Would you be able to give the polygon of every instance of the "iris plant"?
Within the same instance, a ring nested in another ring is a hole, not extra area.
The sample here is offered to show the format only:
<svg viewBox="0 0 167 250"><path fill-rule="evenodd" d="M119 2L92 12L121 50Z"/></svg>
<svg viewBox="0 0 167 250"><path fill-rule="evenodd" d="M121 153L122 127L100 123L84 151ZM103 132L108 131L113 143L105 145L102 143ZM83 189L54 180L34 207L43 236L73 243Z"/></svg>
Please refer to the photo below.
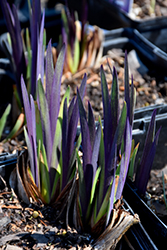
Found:
<svg viewBox="0 0 167 250"><path fill-rule="evenodd" d="M88 120L87 120L85 111L80 96L78 91L78 98L80 117L82 140L83 163L80 162L79 167L80 191L80 203L83 221L86 226L90 226L92 229L99 225L98 229L100 233L109 225L112 211L114 207L114 203L121 198L130 162L131 156L136 154L136 150L132 149L132 130L134 109L135 97L135 92L133 84L133 79L130 87L129 83L127 55L125 57L125 101L122 109L120 112L119 104L118 89L117 74L115 68L113 70L113 80L111 94L110 96L103 68L101 66L101 79L103 103L104 119L104 128L102 128L101 120L99 120L99 125L96 131L95 127L95 123L90 102L88 105Z"/></svg>
<svg viewBox="0 0 167 250"><path fill-rule="evenodd" d="M97 27L93 29L95 30L91 30L88 28L87 19L87 7L88 6L84 5L83 10L83 16L80 23L79 21L78 21L76 12L71 14L67 6L63 11L62 9L62 40L67 46L66 58L64 68L64 72L69 71L72 73L76 73L77 71L87 67L95 66L98 61L102 56L103 49L102 46L102 31Z"/></svg>

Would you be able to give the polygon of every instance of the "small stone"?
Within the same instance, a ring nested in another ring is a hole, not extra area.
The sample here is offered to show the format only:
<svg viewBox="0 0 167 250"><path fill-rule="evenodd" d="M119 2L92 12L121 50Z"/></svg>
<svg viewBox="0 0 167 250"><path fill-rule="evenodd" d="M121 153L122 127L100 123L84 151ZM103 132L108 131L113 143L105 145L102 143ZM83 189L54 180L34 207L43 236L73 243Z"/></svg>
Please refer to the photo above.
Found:
<svg viewBox="0 0 167 250"><path fill-rule="evenodd" d="M7 245L6 250L22 250L23 248L11 245Z"/></svg>
<svg viewBox="0 0 167 250"><path fill-rule="evenodd" d="M33 218L35 218L36 219L39 215L40 214L36 211L33 211L33 216L32 214Z"/></svg>
<svg viewBox="0 0 167 250"><path fill-rule="evenodd" d="M99 85L99 81L92 81L91 85L93 86L91 87L98 87Z"/></svg>
<svg viewBox="0 0 167 250"><path fill-rule="evenodd" d="M157 99L156 94L152 94L152 99L155 100Z"/></svg>
<svg viewBox="0 0 167 250"><path fill-rule="evenodd" d="M5 217L1 217L0 215L0 229L5 226L11 222L10 218L6 216Z"/></svg>

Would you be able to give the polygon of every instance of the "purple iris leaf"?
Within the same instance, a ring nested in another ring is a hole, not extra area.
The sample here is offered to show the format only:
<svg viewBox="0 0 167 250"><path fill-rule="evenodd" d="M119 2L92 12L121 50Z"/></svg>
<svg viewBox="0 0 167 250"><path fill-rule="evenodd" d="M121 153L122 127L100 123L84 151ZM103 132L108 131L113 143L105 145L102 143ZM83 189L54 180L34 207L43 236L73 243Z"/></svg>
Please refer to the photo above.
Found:
<svg viewBox="0 0 167 250"><path fill-rule="evenodd" d="M34 179L35 182L35 172L34 159L33 148L32 141L32 137L28 135L26 128L24 126L24 133L25 139L27 146L29 156L31 169L32 175Z"/></svg>
<svg viewBox="0 0 167 250"><path fill-rule="evenodd" d="M44 72L44 49L45 49L43 45L43 41L44 27L45 11L44 9L41 23L40 32L40 34L38 44L38 48L37 63L37 78L38 78L40 74L42 82L43 84Z"/></svg>
<svg viewBox="0 0 167 250"><path fill-rule="evenodd" d="M38 90L39 101L40 109L39 107L41 120L42 125L43 137L43 141L45 146L48 163L48 167L50 170L52 155L52 151L53 141L54 137L52 137L51 132L51 127L49 114L49 110L47 102L44 91L42 84L40 80L38 80L38 86L37 90Z"/></svg>
<svg viewBox="0 0 167 250"><path fill-rule="evenodd" d="M110 152L110 138L112 129L111 124L111 108L109 96L108 88L104 71L103 67L101 65L101 78L102 96L103 105L104 119L104 136L105 154L105 165L107 165L108 159Z"/></svg>
<svg viewBox="0 0 167 250"><path fill-rule="evenodd" d="M130 107L130 102L129 87L129 77L128 62L127 55L127 51L125 51L125 56L124 71L124 77L125 93L125 100L127 104L127 115L129 118L129 120L131 120Z"/></svg>
<svg viewBox="0 0 167 250"><path fill-rule="evenodd" d="M112 126L111 135L111 143L112 145L112 140L113 140L116 129L118 124L119 114L119 102L118 97L119 99L118 94L119 96L118 88L118 84L117 73L115 67L113 69L113 80L112 84L111 101L111 121L112 125L110 126Z"/></svg>
<svg viewBox="0 0 167 250"><path fill-rule="evenodd" d="M97 168L99 153L100 144L101 136L101 128L100 124L99 124L96 131L95 135L94 144L92 152L92 158L91 162L93 169L93 180L91 181L95 181L94 180ZM93 186L93 182L92 182L92 186Z"/></svg>
<svg viewBox="0 0 167 250"><path fill-rule="evenodd" d="M116 132L114 136L115 138L113 139L117 141L116 142L118 149L118 153L121 147L122 141L124 134L126 124L127 116L127 106L125 101L124 104L121 114L117 128Z"/></svg>
<svg viewBox="0 0 167 250"><path fill-rule="evenodd" d="M94 130L96 130L95 126L95 122L92 108L90 103L88 100L88 123L90 138L91 146L93 150L95 138L95 135L96 131Z"/></svg>
<svg viewBox="0 0 167 250"><path fill-rule="evenodd" d="M116 200L120 198L121 197L121 193L123 192L121 192L123 184L123 176L125 165L125 152L122 156L120 166L119 182L118 185L116 195Z"/></svg>
<svg viewBox="0 0 167 250"><path fill-rule="evenodd" d="M62 42L67 45L68 43L67 39L67 35L64 27L62 25ZM64 65L67 69L68 67L67 60L68 56L67 58L67 51L65 57L66 59L64 63Z"/></svg>
<svg viewBox="0 0 167 250"><path fill-rule="evenodd" d="M112 146L110 153L110 156L108 162L108 163L105 169L105 190L104 188L105 192L103 193L106 193L114 176L115 170L117 167L116 160L117 162L117 156L115 152L117 152L117 142L116 144L117 139L115 135Z"/></svg>
<svg viewBox="0 0 167 250"><path fill-rule="evenodd" d="M135 180L135 184L139 191L140 192L144 194L146 190L147 183L149 178L151 169L152 167L153 161L155 154L156 146L158 142L159 135L161 128L158 131L155 137L155 124L156 110L154 110L152 114L151 120L149 126L147 133L145 144L143 151L142 158L141 156L141 161L138 167Z"/></svg>
<svg viewBox="0 0 167 250"><path fill-rule="evenodd" d="M61 79L63 71L64 62L65 56L65 52L66 48L64 44L60 52L57 60L55 69L53 79L52 88L51 101L49 109L50 111L49 115L50 113L51 129L51 133L53 139L54 137L54 136L56 128L56 122L58 117L60 105L60 95Z"/></svg>
<svg viewBox="0 0 167 250"><path fill-rule="evenodd" d="M73 54L74 46L75 39L76 33L75 19L74 14L74 13L69 14L71 13L70 12L67 6L66 11L66 13L68 25L69 31L69 41L71 48Z"/></svg>
<svg viewBox="0 0 167 250"><path fill-rule="evenodd" d="M91 163L92 155L92 150L90 138L90 134L88 124L86 117L86 113L84 109L82 101L80 95L78 90L77 95L77 97L79 109L80 119L81 129L82 139L83 157L83 169L85 174L86 166L86 165Z"/></svg>
<svg viewBox="0 0 167 250"><path fill-rule="evenodd" d="M86 87L87 77L86 72L84 75L80 86L79 91L81 98L82 100L85 94L85 91Z"/></svg>
<svg viewBox="0 0 167 250"><path fill-rule="evenodd" d="M29 100L27 90L25 85L23 77L21 79L21 84L23 99L24 106L27 122L27 128L28 132L27 136L25 133L27 145L29 152L30 156L31 168L35 183L36 183L38 187L38 172L37 159L36 140L36 127L35 108L34 101L31 95L30 98L30 103Z"/></svg>
<svg viewBox="0 0 167 250"><path fill-rule="evenodd" d="M70 133L68 133L68 152L69 158L71 157L74 147L75 140L77 131L78 120L79 118L79 114L78 99L75 99L75 96L72 100L68 109L68 120L69 126L68 131L70 131ZM85 74L82 80L79 90L78 90L80 94L81 98L82 99L83 99L85 91L86 86L86 82L87 78L86 74Z"/></svg>
<svg viewBox="0 0 167 250"><path fill-rule="evenodd" d="M12 8L13 15L14 21L14 29L17 42L17 46L19 49L19 51L15 51L15 53L19 53L19 57L21 57L21 55L23 52L23 44L21 34L21 28L17 13L17 11L15 6L13 3ZM9 8L9 5L8 6ZM12 13L11 14L12 16Z"/></svg>
<svg viewBox="0 0 167 250"><path fill-rule="evenodd" d="M48 104L49 108L50 107L52 91L52 87L54 71L53 60L52 52L51 39L48 44L46 56L46 96Z"/></svg>
<svg viewBox="0 0 167 250"><path fill-rule="evenodd" d="M152 144L150 149L147 153L147 157L146 157L144 162L139 166L139 172L138 170L136 176L135 180L135 184L139 192L139 193L144 195L146 191L149 178L150 178L150 174L152 167L153 161L155 156L157 143L159 135L161 129L159 129Z"/></svg>
<svg viewBox="0 0 167 250"><path fill-rule="evenodd" d="M32 3L32 13L30 25L31 31L31 42L32 56L31 73L31 93L34 98L36 94L36 90L37 72L37 62L38 46L39 32L40 25L41 11L40 0L34 1L36 0L33 0Z"/></svg>
<svg viewBox="0 0 167 250"><path fill-rule="evenodd" d="M143 152L141 160L141 164L142 166L145 161L147 157L147 153L149 152L152 145L153 139L154 141L155 129L155 123L156 113L156 109L155 109L152 114L151 121L150 121L148 129L146 138Z"/></svg>
<svg viewBox="0 0 167 250"><path fill-rule="evenodd" d="M115 185L116 181L115 178L116 169L114 169L112 184L110 196L110 203L108 212L107 216L106 225L107 226L110 220L111 212L113 208L115 193ZM116 154L114 160L115 158L115 162L116 160ZM116 164L116 162L114 163Z"/></svg>
<svg viewBox="0 0 167 250"><path fill-rule="evenodd" d="M32 95L30 95L31 112L31 116L32 130L32 137L33 151L34 159L35 175L35 182L38 187L39 182L38 169L37 152L36 137L36 119L35 108L34 101Z"/></svg>
<svg viewBox="0 0 167 250"><path fill-rule="evenodd" d="M68 157L67 153L68 147L67 149L68 132L68 115L67 104L67 100L66 98L64 102L63 113L62 130L62 156L63 160L62 158L63 164L63 174L62 185L62 189L64 188L67 182L68 169L69 159L66 157Z"/></svg>
<svg viewBox="0 0 167 250"><path fill-rule="evenodd" d="M126 104L124 103L123 109L119 121L116 132L115 133L113 141L112 146L107 164L105 167L105 184L104 195L108 189L109 186L113 177L113 173L114 173L116 167L115 162L115 149L117 146L117 152L119 152L122 142L122 141L124 137L124 132L125 130L127 117Z"/></svg>
<svg viewBox="0 0 167 250"><path fill-rule="evenodd" d="M134 87L133 80L133 76L131 76L131 90L130 95L131 93L130 97L131 95L130 102L130 124L133 128L134 113L135 105L135 100Z"/></svg>
<svg viewBox="0 0 167 250"><path fill-rule="evenodd" d="M68 153L68 159L70 159L74 148L75 139L76 137L77 129L79 114L78 104L77 100L75 100L74 107L72 104L72 106L70 105L71 108L73 106L73 108L73 109L68 110L68 129L69 133L68 134L68 143L67 141L68 147L67 145L68 150L67 155Z"/></svg>
<svg viewBox="0 0 167 250"><path fill-rule="evenodd" d="M91 191L92 187L93 171L93 166L90 164L86 164L84 172L85 188L85 195L82 205L81 203L82 207L82 213L84 219L86 216L87 211L90 200Z"/></svg>
<svg viewBox="0 0 167 250"><path fill-rule="evenodd" d="M74 96L71 101L69 105L68 112L68 120L70 121L72 113L73 112L76 101L76 100L75 96Z"/></svg>
<svg viewBox="0 0 167 250"><path fill-rule="evenodd" d="M127 117L126 128L125 134L126 134L124 145L125 143L125 153L123 155L123 165L122 163L122 159L121 162L119 177L118 186L117 188L116 199L120 199L121 198L124 186L127 174L130 160L131 149L132 139L132 132L131 127L129 121L129 120Z"/></svg>
<svg viewBox="0 0 167 250"><path fill-rule="evenodd" d="M30 134L32 134L31 119L31 111L29 99L27 91L23 77L22 75L21 77L21 85L23 100L24 109L26 117L27 123L27 127L29 135Z"/></svg>

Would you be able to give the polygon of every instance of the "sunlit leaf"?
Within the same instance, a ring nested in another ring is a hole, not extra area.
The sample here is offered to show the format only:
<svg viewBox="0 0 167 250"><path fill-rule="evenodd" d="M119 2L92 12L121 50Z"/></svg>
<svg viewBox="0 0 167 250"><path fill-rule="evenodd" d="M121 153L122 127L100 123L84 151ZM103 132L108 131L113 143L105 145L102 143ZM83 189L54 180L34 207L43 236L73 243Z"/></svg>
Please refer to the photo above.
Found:
<svg viewBox="0 0 167 250"><path fill-rule="evenodd" d="M10 112L11 108L11 104L8 104L8 105L5 110L1 118L0 119L0 139L2 135L2 133L3 132L7 119L7 118Z"/></svg>

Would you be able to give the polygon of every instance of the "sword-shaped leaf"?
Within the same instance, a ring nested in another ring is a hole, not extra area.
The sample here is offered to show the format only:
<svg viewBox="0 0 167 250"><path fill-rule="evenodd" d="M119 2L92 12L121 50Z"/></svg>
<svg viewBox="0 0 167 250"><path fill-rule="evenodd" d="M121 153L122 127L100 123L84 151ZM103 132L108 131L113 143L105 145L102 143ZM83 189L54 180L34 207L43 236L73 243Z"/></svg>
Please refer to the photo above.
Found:
<svg viewBox="0 0 167 250"><path fill-rule="evenodd" d="M37 75L37 64L38 46L38 42L39 36L40 30L39 32L40 27L41 9L40 0L33 0L32 3L31 8L32 6L32 11L30 24L31 34L31 40L32 56L31 73L31 93L34 98L36 94L36 88L38 76Z"/></svg>
<svg viewBox="0 0 167 250"><path fill-rule="evenodd" d="M43 141L45 146L47 158L48 160L48 165L50 171L51 158L52 156L52 151L53 139L50 130L51 130L51 126L49 114L49 109L47 101L45 95L42 83L40 79L38 81L38 94L39 98L40 112L42 126L43 134Z"/></svg>
<svg viewBox="0 0 167 250"><path fill-rule="evenodd" d="M78 103L79 107L80 119L81 129L82 139L83 157L83 167L84 173L86 170L86 165L91 163L92 150L90 138L90 133L87 120L86 117L86 112L85 112L81 98L79 94L79 92L77 92Z"/></svg>
<svg viewBox="0 0 167 250"><path fill-rule="evenodd" d="M119 112L119 108L118 91L118 86L117 73L115 67L113 69L113 79L112 84L111 101L111 142L112 144L112 140L114 137L115 132L118 124Z"/></svg>
<svg viewBox="0 0 167 250"><path fill-rule="evenodd" d="M158 139L161 127L157 132L155 136L155 124L156 110L154 110L152 114L151 120L149 126L147 133L146 139L144 147L142 156L141 161L138 167L135 180L135 184L138 189L140 193L145 194L146 189L150 174L156 150L156 146L158 142Z"/></svg>
<svg viewBox="0 0 167 250"><path fill-rule="evenodd" d="M131 152L130 167L129 165L128 177L132 178L130 179L133 180L134 170L135 161L137 152L138 151L139 143L138 143L135 148L133 146L133 151ZM132 140L132 144L134 144L134 140Z"/></svg>
<svg viewBox="0 0 167 250"><path fill-rule="evenodd" d="M116 200L121 198L122 193L124 186L127 174L129 165L131 151L132 135L131 126L130 126L128 118L127 117L126 125L126 129L125 148L125 152L122 157L121 161L119 177L117 191L116 196ZM123 161L123 165L122 163Z"/></svg>
<svg viewBox="0 0 167 250"><path fill-rule="evenodd" d="M124 70L124 78L125 94L125 100L127 104L127 116L129 117L129 121L133 120L132 119L131 115L133 115L130 112L131 108L130 107L130 101L129 86L129 77L128 64L127 55L127 51L125 51L125 55Z"/></svg>
<svg viewBox="0 0 167 250"><path fill-rule="evenodd" d="M104 71L103 67L101 66L101 77L102 95L103 104L104 120L104 138L105 156L105 164L107 165L109 154L110 149L111 145L110 142L112 130L111 124L111 108L109 96L108 88Z"/></svg>
<svg viewBox="0 0 167 250"><path fill-rule="evenodd" d="M50 184L49 171L47 157L45 149L45 147L42 143L41 148L41 152L39 165L41 181L41 192L42 196L46 202L48 204L50 200Z"/></svg>
<svg viewBox="0 0 167 250"><path fill-rule="evenodd" d="M46 55L46 96L49 108L51 104L52 87L54 71L53 60L52 50L51 43L51 39L48 44Z"/></svg>
<svg viewBox="0 0 167 250"><path fill-rule="evenodd" d="M57 60L55 69L53 79L52 87L52 91L50 105L49 109L51 128L51 133L53 139L54 137L56 126L56 122L58 117L60 105L60 92L61 80L63 69L64 62L65 56L65 51L66 49L64 44L60 52Z"/></svg>
<svg viewBox="0 0 167 250"><path fill-rule="evenodd" d="M44 79L44 54L45 48L43 43L44 37L44 21L45 15L45 11L44 9L43 14L40 28L40 32L38 44L37 50L38 48L37 61L37 79L39 76L40 75L42 83L43 83Z"/></svg>
<svg viewBox="0 0 167 250"><path fill-rule="evenodd" d="M11 108L11 104L8 104L8 105L5 110L1 118L0 119L0 139L1 137L3 132L7 119L8 116L10 112Z"/></svg>
<svg viewBox="0 0 167 250"><path fill-rule="evenodd" d="M88 104L88 124L90 136L90 139L92 150L94 146L95 135L96 131L95 130L95 121L94 119L92 107L91 106L89 101Z"/></svg>

